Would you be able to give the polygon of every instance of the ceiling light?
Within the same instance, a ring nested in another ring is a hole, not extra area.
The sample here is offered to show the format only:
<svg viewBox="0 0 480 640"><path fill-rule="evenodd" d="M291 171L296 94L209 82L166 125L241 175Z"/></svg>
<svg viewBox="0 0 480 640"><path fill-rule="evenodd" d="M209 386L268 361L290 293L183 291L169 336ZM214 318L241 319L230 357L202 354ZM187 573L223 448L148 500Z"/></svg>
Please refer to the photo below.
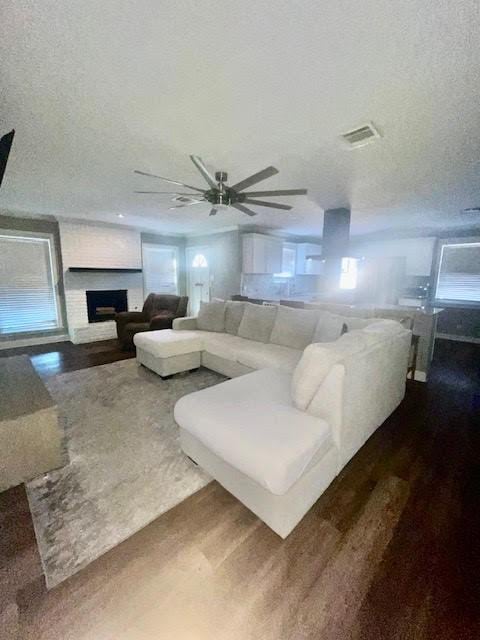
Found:
<svg viewBox="0 0 480 640"><path fill-rule="evenodd" d="M116 215L120 218L124 218L124 215L120 213L121 214L118 214Z"/></svg>

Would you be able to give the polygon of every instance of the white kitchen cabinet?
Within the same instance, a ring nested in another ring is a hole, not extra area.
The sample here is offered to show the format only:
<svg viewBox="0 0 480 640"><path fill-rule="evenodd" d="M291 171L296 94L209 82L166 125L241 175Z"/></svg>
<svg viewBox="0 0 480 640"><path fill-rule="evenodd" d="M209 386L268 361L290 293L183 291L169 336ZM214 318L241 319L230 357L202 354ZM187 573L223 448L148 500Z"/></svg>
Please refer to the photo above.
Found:
<svg viewBox="0 0 480 640"><path fill-rule="evenodd" d="M243 273L248 274L271 274L281 272L282 268L282 249L283 243L281 239L261 234L253 233L243 234Z"/></svg>
<svg viewBox="0 0 480 640"><path fill-rule="evenodd" d="M299 243L297 246L296 273L299 275L323 275L323 262L309 258L310 255L320 255L322 250L321 244L305 243Z"/></svg>

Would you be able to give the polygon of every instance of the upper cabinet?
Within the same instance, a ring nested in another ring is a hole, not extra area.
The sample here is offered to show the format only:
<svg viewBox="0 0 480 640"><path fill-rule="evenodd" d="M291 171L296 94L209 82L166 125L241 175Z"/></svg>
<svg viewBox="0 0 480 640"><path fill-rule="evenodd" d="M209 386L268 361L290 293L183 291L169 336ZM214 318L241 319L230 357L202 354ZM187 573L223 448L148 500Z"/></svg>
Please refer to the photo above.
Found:
<svg viewBox="0 0 480 640"><path fill-rule="evenodd" d="M282 251L283 243L281 239L271 236L255 233L243 234L243 273L248 274L270 274L277 273L282 271Z"/></svg>
<svg viewBox="0 0 480 640"><path fill-rule="evenodd" d="M297 246L296 273L300 275L323 275L323 262L309 257L313 255L316 256L321 254L322 248L320 244L304 243L299 243Z"/></svg>

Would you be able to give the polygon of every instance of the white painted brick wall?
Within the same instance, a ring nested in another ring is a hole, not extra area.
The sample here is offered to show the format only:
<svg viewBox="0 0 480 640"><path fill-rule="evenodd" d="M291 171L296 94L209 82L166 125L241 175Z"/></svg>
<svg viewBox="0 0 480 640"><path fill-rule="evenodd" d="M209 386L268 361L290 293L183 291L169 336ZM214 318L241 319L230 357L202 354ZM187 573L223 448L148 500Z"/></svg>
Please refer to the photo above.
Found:
<svg viewBox="0 0 480 640"><path fill-rule="evenodd" d="M115 227L105 227L76 223L63 223L59 224L61 240L63 265L64 269L75 267L141 268L142 264L141 247L141 236L139 231Z"/></svg>
<svg viewBox="0 0 480 640"><path fill-rule="evenodd" d="M106 339L115 336L115 324L110 322L88 324L86 290L127 289L128 311L142 310L143 305L143 273L73 273L68 271L68 267L131 268L142 268L140 232L128 229L105 227L72 223L60 223L60 231L68 327L70 336L73 342L82 342Z"/></svg>

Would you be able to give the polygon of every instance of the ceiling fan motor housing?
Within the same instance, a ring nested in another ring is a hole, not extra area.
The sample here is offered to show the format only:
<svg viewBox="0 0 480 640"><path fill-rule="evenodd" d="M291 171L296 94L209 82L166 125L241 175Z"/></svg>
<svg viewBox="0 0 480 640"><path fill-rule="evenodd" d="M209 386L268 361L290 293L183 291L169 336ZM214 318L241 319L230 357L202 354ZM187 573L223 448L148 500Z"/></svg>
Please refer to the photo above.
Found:
<svg viewBox="0 0 480 640"><path fill-rule="evenodd" d="M217 172L215 177L219 182L219 188L214 188L210 189L204 193L204 198L214 205L230 205L234 203L244 201L242 200L246 197L241 194L226 186L219 178L222 177L225 181L228 175L224 172Z"/></svg>
<svg viewBox="0 0 480 640"><path fill-rule="evenodd" d="M228 180L228 174L225 172L221 171L217 171L215 174L215 179L220 183L229 181Z"/></svg>

